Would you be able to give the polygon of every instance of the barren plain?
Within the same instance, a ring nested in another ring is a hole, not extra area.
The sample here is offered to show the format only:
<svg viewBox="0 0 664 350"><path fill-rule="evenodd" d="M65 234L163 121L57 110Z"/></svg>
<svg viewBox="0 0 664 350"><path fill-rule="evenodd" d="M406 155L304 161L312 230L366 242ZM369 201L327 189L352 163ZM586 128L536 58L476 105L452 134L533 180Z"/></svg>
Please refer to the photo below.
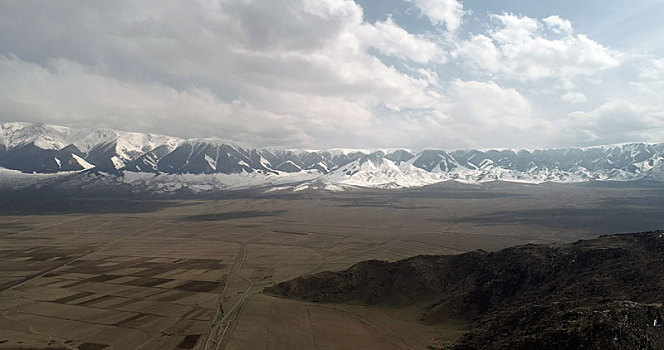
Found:
<svg viewBox="0 0 664 350"><path fill-rule="evenodd" d="M646 184L553 184L535 185L496 183L477 185L446 183L425 188L393 191L359 190L350 192L256 193L224 193L207 199L65 198L47 203L33 199L0 198L0 348L101 349L424 349L434 338L456 338L466 330L464 324L424 324L418 320L419 308L312 303L280 299L261 293L264 287L305 274L328 270L340 270L365 259L394 260L422 254L453 254L477 249L492 250L527 243L568 242L609 233L634 232L664 227L664 189Z"/></svg>

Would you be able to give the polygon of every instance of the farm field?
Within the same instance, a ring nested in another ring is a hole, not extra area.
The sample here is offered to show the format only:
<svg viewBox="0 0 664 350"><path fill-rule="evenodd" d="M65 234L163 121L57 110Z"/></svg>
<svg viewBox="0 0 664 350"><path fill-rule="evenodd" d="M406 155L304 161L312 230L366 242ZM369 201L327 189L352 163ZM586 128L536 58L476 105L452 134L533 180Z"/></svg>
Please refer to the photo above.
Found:
<svg viewBox="0 0 664 350"><path fill-rule="evenodd" d="M646 186L526 185L496 183L482 186L446 184L420 190L326 193L221 195L208 200L135 200L90 198L72 199L65 209L51 208L42 214L22 213L7 208L0 217L0 348L107 349L368 349L421 349L442 333L451 340L464 332L464 324L430 325L418 322L418 310L381 306L313 303L281 299L261 293L264 287L305 274L329 270L340 270L362 260L375 259L392 261L420 254L454 254L476 249L495 250L519 244L565 242L611 233L641 231L664 227L664 191Z"/></svg>

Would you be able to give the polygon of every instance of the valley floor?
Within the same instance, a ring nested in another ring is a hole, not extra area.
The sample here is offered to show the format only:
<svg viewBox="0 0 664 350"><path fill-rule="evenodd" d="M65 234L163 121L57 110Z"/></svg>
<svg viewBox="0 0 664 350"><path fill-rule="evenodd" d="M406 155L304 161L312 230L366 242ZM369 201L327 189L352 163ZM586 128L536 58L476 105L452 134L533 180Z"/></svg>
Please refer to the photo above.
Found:
<svg viewBox="0 0 664 350"><path fill-rule="evenodd" d="M305 274L328 270L340 270L365 259L395 260L421 254L453 254L476 249L495 250L517 244L563 242L611 233L644 231L664 227L664 189L658 187L571 185L523 185L497 184L478 186L451 184L420 190L325 193L302 193L295 195L234 196L227 199L160 201L81 199L69 201L66 206L42 204L44 208L24 214L8 208L0 211L0 348L161 349L219 348L241 349L422 349L443 331L450 340L464 332L464 325L425 325L418 321L419 310L355 305L319 304L273 298L260 292L267 286Z"/></svg>

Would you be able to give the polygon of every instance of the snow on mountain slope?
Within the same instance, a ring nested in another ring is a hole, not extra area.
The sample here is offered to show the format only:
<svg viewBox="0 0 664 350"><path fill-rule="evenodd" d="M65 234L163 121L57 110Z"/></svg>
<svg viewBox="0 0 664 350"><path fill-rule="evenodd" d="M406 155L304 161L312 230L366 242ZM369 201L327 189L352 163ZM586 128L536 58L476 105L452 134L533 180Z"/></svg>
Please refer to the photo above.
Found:
<svg viewBox="0 0 664 350"><path fill-rule="evenodd" d="M504 181L533 183L552 182L568 183L590 181L629 181L641 179L664 181L664 143L633 143L603 146L553 149L480 149L448 151L436 149L413 151L405 149L359 150L353 149L311 150L289 150L273 148L253 149L230 144L222 140L205 138L184 140L174 137L100 129L76 129L52 125L21 123L0 123L0 166L28 173L56 173L66 171L81 171L89 169L115 174L125 183L155 189L163 182L163 189L193 186L199 189L275 186L296 190L324 188L334 190L357 187L393 188L421 186L449 180L473 183ZM124 181L135 177L134 181Z"/></svg>
<svg viewBox="0 0 664 350"><path fill-rule="evenodd" d="M0 148L4 149L0 154L0 166L26 172L40 172L44 173L61 171L82 170L92 167L97 167L103 170L116 170L122 168L125 164L158 147L164 145L174 149L181 139L167 136L116 131L105 129L77 129L51 125L14 122L0 124Z"/></svg>
<svg viewBox="0 0 664 350"><path fill-rule="evenodd" d="M3 144L8 149L32 143L39 148L51 150L59 150L70 144L65 135L61 132L60 127L56 127L40 124L35 124L16 122L0 124L0 144Z"/></svg>
<svg viewBox="0 0 664 350"><path fill-rule="evenodd" d="M320 173L313 171L304 171L296 173L278 174L253 172L249 173L245 172L230 174L217 173L207 174L162 174L158 175L145 173L137 173L125 172L122 177L122 182L142 190L157 193L171 193L183 190L189 190L193 192L200 192L220 190L236 190L253 188L278 189L291 190L301 183L314 180L320 177Z"/></svg>
<svg viewBox="0 0 664 350"><path fill-rule="evenodd" d="M361 187L388 188L418 187L451 179L444 175L431 173L404 162L399 165L388 159L370 155L354 161L327 175L323 180L326 184L333 185L342 185Z"/></svg>
<svg viewBox="0 0 664 350"><path fill-rule="evenodd" d="M107 129L80 129L36 123L11 122L0 124L0 143L7 148L12 148L22 145L33 143L39 148L46 149L59 150L69 145L73 145L85 154L95 146L118 140L118 152L139 152L144 153L160 145L167 144L174 146L182 139L174 137L158 135L118 131Z"/></svg>
<svg viewBox="0 0 664 350"><path fill-rule="evenodd" d="M80 167L86 170L93 168L95 166L89 163L79 156L75 154L72 154L72 158L80 165Z"/></svg>
<svg viewBox="0 0 664 350"><path fill-rule="evenodd" d="M71 173L43 174L34 174L32 173L28 174L16 170L12 170L0 167L0 191L9 190L15 190L34 185L48 179L54 179L65 176Z"/></svg>

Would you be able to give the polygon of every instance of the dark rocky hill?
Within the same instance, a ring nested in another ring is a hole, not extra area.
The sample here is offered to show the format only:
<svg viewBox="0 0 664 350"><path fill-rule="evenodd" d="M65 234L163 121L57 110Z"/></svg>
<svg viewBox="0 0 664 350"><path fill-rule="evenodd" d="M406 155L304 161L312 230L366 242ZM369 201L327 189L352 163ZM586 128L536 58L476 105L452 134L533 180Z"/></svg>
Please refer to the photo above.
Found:
<svg viewBox="0 0 664 350"><path fill-rule="evenodd" d="M267 287L266 292L283 297L320 302L360 302L368 304L407 305L430 301L430 306L422 312L421 321L429 323L437 323L451 318L463 320L472 325L472 331L453 344L432 344L432 348L467 349L664 349L664 309L661 304L664 299L664 231L604 236L596 239L557 245L525 245L494 252L476 251L458 255L436 256L419 256L395 262L369 261L359 263L344 271L318 273Z"/></svg>

